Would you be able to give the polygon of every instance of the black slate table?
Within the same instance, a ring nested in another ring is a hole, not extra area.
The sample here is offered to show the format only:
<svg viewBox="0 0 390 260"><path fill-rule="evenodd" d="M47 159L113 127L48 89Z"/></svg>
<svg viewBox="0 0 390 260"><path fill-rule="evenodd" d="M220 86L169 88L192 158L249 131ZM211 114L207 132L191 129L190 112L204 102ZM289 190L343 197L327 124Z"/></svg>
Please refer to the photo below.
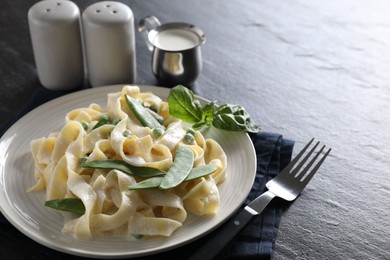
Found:
<svg viewBox="0 0 390 260"><path fill-rule="evenodd" d="M215 0L129 0L124 2L133 10L136 20L148 15L156 15L162 22L183 21L196 24L205 31L207 40L202 47L204 62L203 70L193 88L196 93L211 100L242 104L265 131L280 133L295 141L295 152L299 150L313 136L333 148L331 155L303 193L283 214L275 246L274 259L390 259L389 247L390 231L390 21L390 2L385 0L366 1L362 0L322 1L294 0L233 0L229 1ZM22 107L32 93L41 86L37 77L27 20L27 10L37 1L29 0L22 1L2 0L0 15L0 122L4 123ZM136 39L137 49L137 84L157 85L150 67L150 56L141 36ZM0 237L1 259L34 259L33 255L27 256L14 245ZM82 10L95 1L74 1Z"/></svg>

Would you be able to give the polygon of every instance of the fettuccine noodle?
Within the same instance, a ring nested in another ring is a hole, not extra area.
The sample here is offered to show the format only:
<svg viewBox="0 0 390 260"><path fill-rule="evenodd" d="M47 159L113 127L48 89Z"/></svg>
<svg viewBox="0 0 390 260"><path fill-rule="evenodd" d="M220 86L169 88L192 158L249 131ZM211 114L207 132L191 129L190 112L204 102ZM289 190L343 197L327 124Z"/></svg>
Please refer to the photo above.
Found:
<svg viewBox="0 0 390 260"><path fill-rule="evenodd" d="M182 226L188 214L203 215L216 213L219 207L220 199L217 185L225 180L227 160L224 151L214 139L206 139L199 131L195 132L195 140L191 145L183 142L187 127L181 121L170 116L168 104L152 93L143 92L136 86L124 86L120 92L108 94L106 109L94 103L86 108L75 109L66 114L65 123L59 132L51 133L46 137L36 139L31 142L31 150L35 164L35 185L28 190L29 192L44 191L47 200L70 198L80 198L85 208L84 214L67 216L63 228L63 233L68 233L79 239L89 239L104 236L118 235L129 237L156 236L169 236L178 228ZM157 168L166 171L170 168L175 158L175 150L179 143L193 150L194 157L194 167L213 163L218 169L210 175L182 183L177 187L167 190L156 188L141 190L129 190L128 187L140 181L139 177L132 176L118 170L96 169L88 169L80 167L80 159L84 157L88 161L113 159L122 160L134 166ZM165 130L161 136L155 137L150 128L142 126L129 108L124 97L126 94L137 100L143 105L157 108L157 113L164 118ZM112 120L117 120L116 124L111 123L92 129L103 115L107 116Z"/></svg>

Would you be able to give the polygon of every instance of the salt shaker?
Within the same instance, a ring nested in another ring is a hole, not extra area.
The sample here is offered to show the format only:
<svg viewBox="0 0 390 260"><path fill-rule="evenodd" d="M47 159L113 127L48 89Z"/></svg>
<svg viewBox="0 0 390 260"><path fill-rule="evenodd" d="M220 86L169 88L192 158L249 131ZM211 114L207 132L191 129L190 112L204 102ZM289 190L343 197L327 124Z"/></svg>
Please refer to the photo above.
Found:
<svg viewBox="0 0 390 260"><path fill-rule="evenodd" d="M71 1L62 0L48 1L49 0L36 3L29 9L28 16L28 20L34 56L39 80L44 87L55 90L66 90L74 88L81 85L84 80L84 69L81 30L81 21L79 8Z"/></svg>
<svg viewBox="0 0 390 260"><path fill-rule="evenodd" d="M113 1L98 2L87 7L82 14L83 28L88 77L91 86L95 87L114 84L133 84L136 78L136 56L134 26L134 16L132 10L126 5L122 3Z"/></svg>

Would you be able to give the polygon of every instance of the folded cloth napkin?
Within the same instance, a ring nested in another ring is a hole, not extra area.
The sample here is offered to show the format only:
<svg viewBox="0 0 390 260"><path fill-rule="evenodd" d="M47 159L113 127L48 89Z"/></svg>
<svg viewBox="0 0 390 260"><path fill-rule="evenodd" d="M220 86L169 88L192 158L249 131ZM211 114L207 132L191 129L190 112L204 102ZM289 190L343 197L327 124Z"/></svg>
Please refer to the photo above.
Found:
<svg viewBox="0 0 390 260"><path fill-rule="evenodd" d="M271 259L281 216L283 211L288 204L281 200L274 199L261 214L254 219L226 249L225 251L220 254L219 259ZM285 139L280 134L265 132L258 132L260 133L250 135L256 150L257 160L257 170L254 184L247 199L242 207L261 194L266 191L265 183L275 176L290 162L294 145L293 141ZM59 259L82 259L81 257L77 257L65 254L45 247L28 238L15 228L0 214L0 250L5 259L14 259L21 256L25 259ZM6 123L0 126L0 136L19 118L34 108L47 101L65 94L68 92L51 91L46 89L40 88L32 95L30 99L18 113ZM151 259L158 257L179 257L184 260L195 251L200 244L207 243L208 235L184 246L155 255L139 258L144 260ZM19 250L21 245L23 245L23 250ZM204 260L209 259L205 255Z"/></svg>
<svg viewBox="0 0 390 260"><path fill-rule="evenodd" d="M268 205L261 215L257 217L242 231L238 237L226 251L221 255L221 259L271 259L279 225L282 213L287 204L285 201L276 199ZM273 133L267 133L263 132L251 136L253 142L256 150L257 160L257 169L255 182L247 199L245 205L267 190L265 184L279 173L291 160L292 153L294 142L284 138L280 135Z"/></svg>

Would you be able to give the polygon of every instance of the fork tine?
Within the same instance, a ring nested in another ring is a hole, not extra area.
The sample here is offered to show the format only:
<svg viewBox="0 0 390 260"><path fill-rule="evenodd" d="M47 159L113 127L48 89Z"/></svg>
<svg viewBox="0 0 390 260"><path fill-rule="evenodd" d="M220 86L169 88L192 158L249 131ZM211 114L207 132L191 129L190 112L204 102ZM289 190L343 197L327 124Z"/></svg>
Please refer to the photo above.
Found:
<svg viewBox="0 0 390 260"><path fill-rule="evenodd" d="M315 174L326 158L329 154L332 149L330 147L320 160L309 173L309 174L302 179L301 181L305 186L308 183ZM325 147L324 145L323 149ZM319 152L318 154L320 154Z"/></svg>
<svg viewBox="0 0 390 260"><path fill-rule="evenodd" d="M296 175L296 178L298 178L303 180L304 175L305 175L313 164L317 159L324 149L325 148L325 144L316 154L306 166L300 173ZM307 154L309 155L305 157L306 162L308 158L308 157L312 154ZM315 150L313 149L309 152L313 152ZM302 165L305 162L304 159ZM317 145L319 143L318 141Z"/></svg>
<svg viewBox="0 0 390 260"><path fill-rule="evenodd" d="M283 172L290 172L290 171L292 168L302 156L314 140L314 138L312 138L305 146L296 156L283 170Z"/></svg>
<svg viewBox="0 0 390 260"><path fill-rule="evenodd" d="M296 175L306 162L315 150L319 144L319 140L314 146L306 155L301 161L298 165L298 166L295 167L291 174L294 176Z"/></svg>

